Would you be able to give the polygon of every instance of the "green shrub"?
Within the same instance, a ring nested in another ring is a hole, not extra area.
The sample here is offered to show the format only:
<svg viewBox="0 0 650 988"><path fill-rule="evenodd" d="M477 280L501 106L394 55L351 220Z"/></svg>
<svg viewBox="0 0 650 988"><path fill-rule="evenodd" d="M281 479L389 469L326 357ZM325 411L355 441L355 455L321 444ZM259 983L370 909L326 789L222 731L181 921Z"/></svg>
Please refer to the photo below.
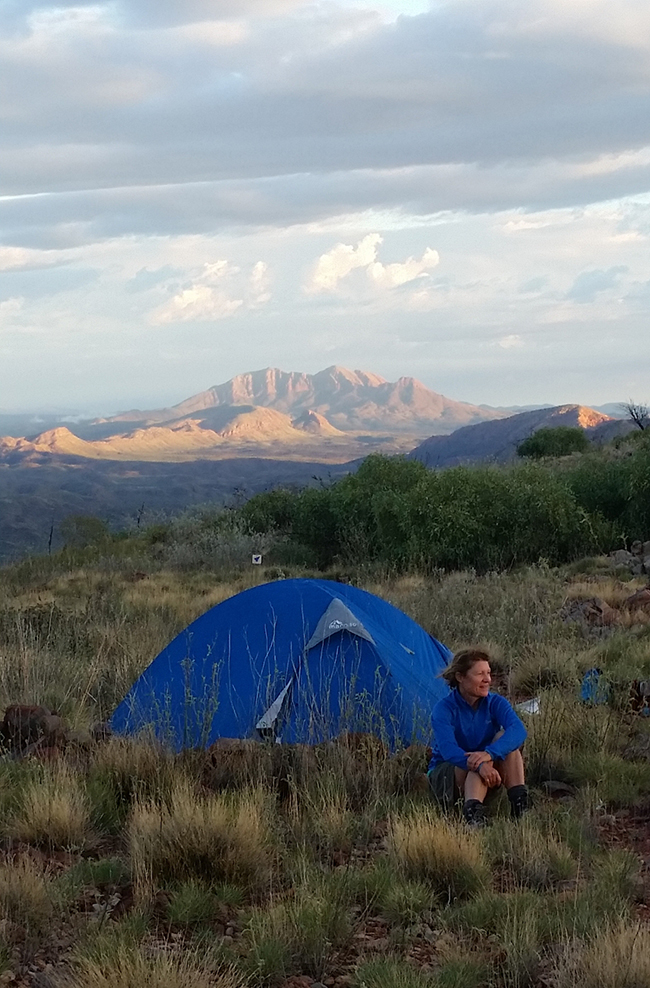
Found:
<svg viewBox="0 0 650 988"><path fill-rule="evenodd" d="M583 429L577 427L560 426L540 428L517 446L517 454L521 457L527 457L535 459L546 457L559 457L568 455L572 453L584 453L590 449L590 443Z"/></svg>

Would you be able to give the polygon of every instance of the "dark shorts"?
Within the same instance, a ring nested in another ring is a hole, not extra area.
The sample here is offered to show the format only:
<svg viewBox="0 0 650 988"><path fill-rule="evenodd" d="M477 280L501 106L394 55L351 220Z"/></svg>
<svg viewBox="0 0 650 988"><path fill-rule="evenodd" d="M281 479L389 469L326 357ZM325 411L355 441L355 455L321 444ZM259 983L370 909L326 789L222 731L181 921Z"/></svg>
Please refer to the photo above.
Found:
<svg viewBox="0 0 650 988"><path fill-rule="evenodd" d="M455 766L449 762L441 762L427 773L430 787L435 800L443 811L448 812L461 796L455 781ZM486 796L486 803L490 803L498 795L500 786L492 789L488 789Z"/></svg>
<svg viewBox="0 0 650 988"><path fill-rule="evenodd" d="M453 806L458 796L455 783L455 766L449 762L442 762L432 768L428 773L428 778L430 787L435 800L444 811L449 811Z"/></svg>

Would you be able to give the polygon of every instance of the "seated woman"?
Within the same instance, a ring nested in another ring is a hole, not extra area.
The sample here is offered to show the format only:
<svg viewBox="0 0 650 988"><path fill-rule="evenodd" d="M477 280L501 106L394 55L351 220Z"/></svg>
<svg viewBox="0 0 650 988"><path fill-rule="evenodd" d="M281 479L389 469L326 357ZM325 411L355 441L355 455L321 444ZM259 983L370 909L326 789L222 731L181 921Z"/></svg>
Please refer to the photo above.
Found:
<svg viewBox="0 0 650 988"><path fill-rule="evenodd" d="M529 807L528 791L525 783L523 759L520 749L527 735L526 728L506 698L490 691L491 679L490 655L481 649L466 649L457 653L443 674L452 691L434 707L432 719L435 738L433 753L428 772L430 782L435 795L448 805L453 801L452 787L464 796L463 814L472 826L483 826L486 821L484 801L489 791L505 784L513 817L520 817Z"/></svg>

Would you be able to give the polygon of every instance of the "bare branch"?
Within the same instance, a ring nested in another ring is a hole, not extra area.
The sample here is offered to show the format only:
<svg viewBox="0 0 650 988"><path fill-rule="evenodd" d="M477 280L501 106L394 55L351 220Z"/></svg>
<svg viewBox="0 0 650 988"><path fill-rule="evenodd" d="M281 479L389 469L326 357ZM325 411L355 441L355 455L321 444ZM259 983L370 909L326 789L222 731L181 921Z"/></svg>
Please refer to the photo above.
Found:
<svg viewBox="0 0 650 988"><path fill-rule="evenodd" d="M625 411L629 420L637 427L641 430L644 430L650 426L650 407L646 404L636 402L631 399L627 402L621 404L621 408Z"/></svg>

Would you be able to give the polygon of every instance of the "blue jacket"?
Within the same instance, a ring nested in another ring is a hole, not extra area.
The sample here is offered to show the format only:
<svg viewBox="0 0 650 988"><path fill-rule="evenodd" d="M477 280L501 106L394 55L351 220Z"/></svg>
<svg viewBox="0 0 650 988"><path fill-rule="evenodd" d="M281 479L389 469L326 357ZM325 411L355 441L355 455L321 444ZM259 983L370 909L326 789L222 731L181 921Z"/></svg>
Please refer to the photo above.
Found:
<svg viewBox="0 0 650 988"><path fill-rule="evenodd" d="M429 766L429 770L442 762L450 762L461 769L468 770L466 753L476 751L487 751L495 761L502 759L508 754L522 745L527 736L526 728L506 698L498 694L490 693L473 708L464 699L458 689L454 687L446 697L437 703L433 710L432 719L434 734L433 754ZM495 742L495 735L502 730L504 734Z"/></svg>

